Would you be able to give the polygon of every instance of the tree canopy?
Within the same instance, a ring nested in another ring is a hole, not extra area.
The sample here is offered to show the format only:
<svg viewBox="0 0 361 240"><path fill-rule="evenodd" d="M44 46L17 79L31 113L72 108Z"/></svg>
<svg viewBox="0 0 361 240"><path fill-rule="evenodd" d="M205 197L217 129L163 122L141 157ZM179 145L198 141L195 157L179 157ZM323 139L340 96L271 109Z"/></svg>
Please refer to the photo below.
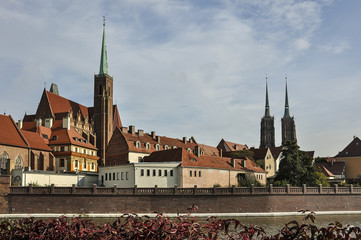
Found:
<svg viewBox="0 0 361 240"><path fill-rule="evenodd" d="M296 142L287 142L283 147L282 156L277 174L275 181L282 182L286 181L293 186L302 186L303 183L309 186L315 186L320 183L320 176L317 171L313 163L313 159L303 151L299 150L299 147Z"/></svg>
<svg viewBox="0 0 361 240"><path fill-rule="evenodd" d="M244 158L246 157L250 159L250 160L254 160L254 154L251 150L247 149L243 149L243 150L236 151L231 153L231 157L238 158Z"/></svg>

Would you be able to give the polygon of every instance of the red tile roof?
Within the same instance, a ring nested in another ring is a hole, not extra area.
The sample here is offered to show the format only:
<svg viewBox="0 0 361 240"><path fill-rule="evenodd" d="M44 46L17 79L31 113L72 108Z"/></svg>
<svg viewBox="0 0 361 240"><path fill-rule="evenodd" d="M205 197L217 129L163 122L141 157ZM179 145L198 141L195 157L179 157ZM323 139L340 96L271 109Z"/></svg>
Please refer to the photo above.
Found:
<svg viewBox="0 0 361 240"><path fill-rule="evenodd" d="M219 156L219 150L215 147L202 144L198 144L200 148L200 149L204 151L204 155L213 156Z"/></svg>
<svg viewBox="0 0 361 240"><path fill-rule="evenodd" d="M12 145L15 146L24 147L28 147L28 145L26 141L17 127L15 122L14 121L11 116L1 115L0 116L0 144Z"/></svg>
<svg viewBox="0 0 361 240"><path fill-rule="evenodd" d="M345 149L344 149L335 156L335 158L346 157L352 157L361 156L361 141L358 137L354 137L354 138L349 145L347 145Z"/></svg>
<svg viewBox="0 0 361 240"><path fill-rule="evenodd" d="M31 132L29 131L21 130L21 132L27 141L31 149L34 149L48 151L52 151L52 150L44 141L40 136L38 133Z"/></svg>
<svg viewBox="0 0 361 240"><path fill-rule="evenodd" d="M88 117L89 119L89 114L88 109L87 107L60 96L52 93L45 90L45 92L49 101L50 106L53 113L53 114L66 113L70 112L72 109L73 114L76 115L79 111L81 114L82 118Z"/></svg>
<svg viewBox="0 0 361 240"><path fill-rule="evenodd" d="M150 155L144 158L144 162L182 162L181 165L185 167L199 167L220 169L239 170L258 172L266 173L263 169L259 167L252 161L248 159L243 160L241 159L234 159L235 163L234 168L232 165L232 158L221 157L217 156L212 156L202 155L199 157L183 148L178 148L169 150L154 152ZM246 167L242 166L245 160Z"/></svg>
<svg viewBox="0 0 361 240"><path fill-rule="evenodd" d="M237 151L245 149L248 149L247 145L240 144L227 141L224 141L226 144L230 149L230 151Z"/></svg>

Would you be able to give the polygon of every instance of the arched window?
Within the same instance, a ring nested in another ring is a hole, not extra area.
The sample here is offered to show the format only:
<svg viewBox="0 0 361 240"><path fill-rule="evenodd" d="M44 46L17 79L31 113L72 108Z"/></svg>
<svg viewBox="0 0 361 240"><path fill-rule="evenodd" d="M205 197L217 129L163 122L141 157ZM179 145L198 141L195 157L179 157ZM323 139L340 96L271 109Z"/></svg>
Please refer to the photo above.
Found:
<svg viewBox="0 0 361 240"><path fill-rule="evenodd" d="M136 141L135 146L136 144L136 148L140 148L140 142L138 141Z"/></svg>
<svg viewBox="0 0 361 240"><path fill-rule="evenodd" d="M160 145L158 144L157 145L156 143L155 148L158 152L160 149Z"/></svg>
<svg viewBox="0 0 361 240"><path fill-rule="evenodd" d="M192 152L192 151L189 147L187 150L188 152Z"/></svg>
<svg viewBox="0 0 361 240"><path fill-rule="evenodd" d="M164 147L165 150L168 150L169 148L168 144L167 146L166 144Z"/></svg>
<svg viewBox="0 0 361 240"><path fill-rule="evenodd" d="M145 145L146 149L150 149L150 143L147 142Z"/></svg>
<svg viewBox="0 0 361 240"><path fill-rule="evenodd" d="M0 157L0 164L1 174L6 174L7 170L8 160L9 162L9 157L7 153L5 152L3 152Z"/></svg>
<svg viewBox="0 0 361 240"><path fill-rule="evenodd" d="M18 155L18 156L15 161L15 169L22 169L23 167L23 160L21 156L22 155Z"/></svg>
<svg viewBox="0 0 361 240"><path fill-rule="evenodd" d="M202 155L204 155L204 150L201 150L200 153Z"/></svg>

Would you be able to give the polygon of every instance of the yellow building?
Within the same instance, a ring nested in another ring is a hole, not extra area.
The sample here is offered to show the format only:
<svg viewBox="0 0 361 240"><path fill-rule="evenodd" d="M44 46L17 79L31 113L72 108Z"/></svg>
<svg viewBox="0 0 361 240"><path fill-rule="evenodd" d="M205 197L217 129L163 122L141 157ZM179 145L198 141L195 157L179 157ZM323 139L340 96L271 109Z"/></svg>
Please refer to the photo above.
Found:
<svg viewBox="0 0 361 240"><path fill-rule="evenodd" d="M335 156L335 161L338 162L345 162L346 174L346 179L356 178L360 178L361 176L361 141L358 137L354 136L354 137L350 144L345 147L347 148L344 149Z"/></svg>

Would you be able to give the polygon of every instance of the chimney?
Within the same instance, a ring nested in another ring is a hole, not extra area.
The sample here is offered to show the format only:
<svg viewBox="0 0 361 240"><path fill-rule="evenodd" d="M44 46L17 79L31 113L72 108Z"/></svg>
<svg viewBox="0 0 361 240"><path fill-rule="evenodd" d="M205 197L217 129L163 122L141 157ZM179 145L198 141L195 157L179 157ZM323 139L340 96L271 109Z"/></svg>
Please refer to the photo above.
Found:
<svg viewBox="0 0 361 240"><path fill-rule="evenodd" d="M136 126L132 125L130 126L129 127L129 131L133 136L135 133L135 127Z"/></svg>
<svg viewBox="0 0 361 240"><path fill-rule="evenodd" d="M144 131L139 129L138 130L138 135L140 136L144 136Z"/></svg>
<svg viewBox="0 0 361 240"><path fill-rule="evenodd" d="M220 157L223 157L223 151L224 150L220 149Z"/></svg>
<svg viewBox="0 0 361 240"><path fill-rule="evenodd" d="M235 168L236 162L235 158L232 158L231 160L231 164L233 168Z"/></svg>
<svg viewBox="0 0 361 240"><path fill-rule="evenodd" d="M126 127L122 127L121 131L124 133L128 133L128 128Z"/></svg>
<svg viewBox="0 0 361 240"><path fill-rule="evenodd" d="M186 143L187 142L187 138L185 137L183 137L183 143Z"/></svg>
<svg viewBox="0 0 361 240"><path fill-rule="evenodd" d="M195 151L194 149L195 153L195 155L198 157L200 157L200 148L197 144L195 147Z"/></svg>
<svg viewBox="0 0 361 240"><path fill-rule="evenodd" d="M18 128L21 129L22 129L23 125L23 121L21 120L19 120L18 123Z"/></svg>
<svg viewBox="0 0 361 240"><path fill-rule="evenodd" d="M159 144L160 142L160 136L156 136L156 140Z"/></svg>
<svg viewBox="0 0 361 240"><path fill-rule="evenodd" d="M155 140L156 140L156 136L155 131L152 131L151 134L152 139Z"/></svg>
<svg viewBox="0 0 361 240"><path fill-rule="evenodd" d="M42 125L42 119L38 119L34 120L36 121L36 127L38 127Z"/></svg>
<svg viewBox="0 0 361 240"><path fill-rule="evenodd" d="M68 114L67 116L63 118L62 123L62 127L68 129L66 130L70 130L70 118Z"/></svg>
<svg viewBox="0 0 361 240"><path fill-rule="evenodd" d="M53 118L46 118L45 121L45 127L50 128L52 127L53 123Z"/></svg>
<svg viewBox="0 0 361 240"><path fill-rule="evenodd" d="M191 137L189 140L189 143L193 143L193 139Z"/></svg>

